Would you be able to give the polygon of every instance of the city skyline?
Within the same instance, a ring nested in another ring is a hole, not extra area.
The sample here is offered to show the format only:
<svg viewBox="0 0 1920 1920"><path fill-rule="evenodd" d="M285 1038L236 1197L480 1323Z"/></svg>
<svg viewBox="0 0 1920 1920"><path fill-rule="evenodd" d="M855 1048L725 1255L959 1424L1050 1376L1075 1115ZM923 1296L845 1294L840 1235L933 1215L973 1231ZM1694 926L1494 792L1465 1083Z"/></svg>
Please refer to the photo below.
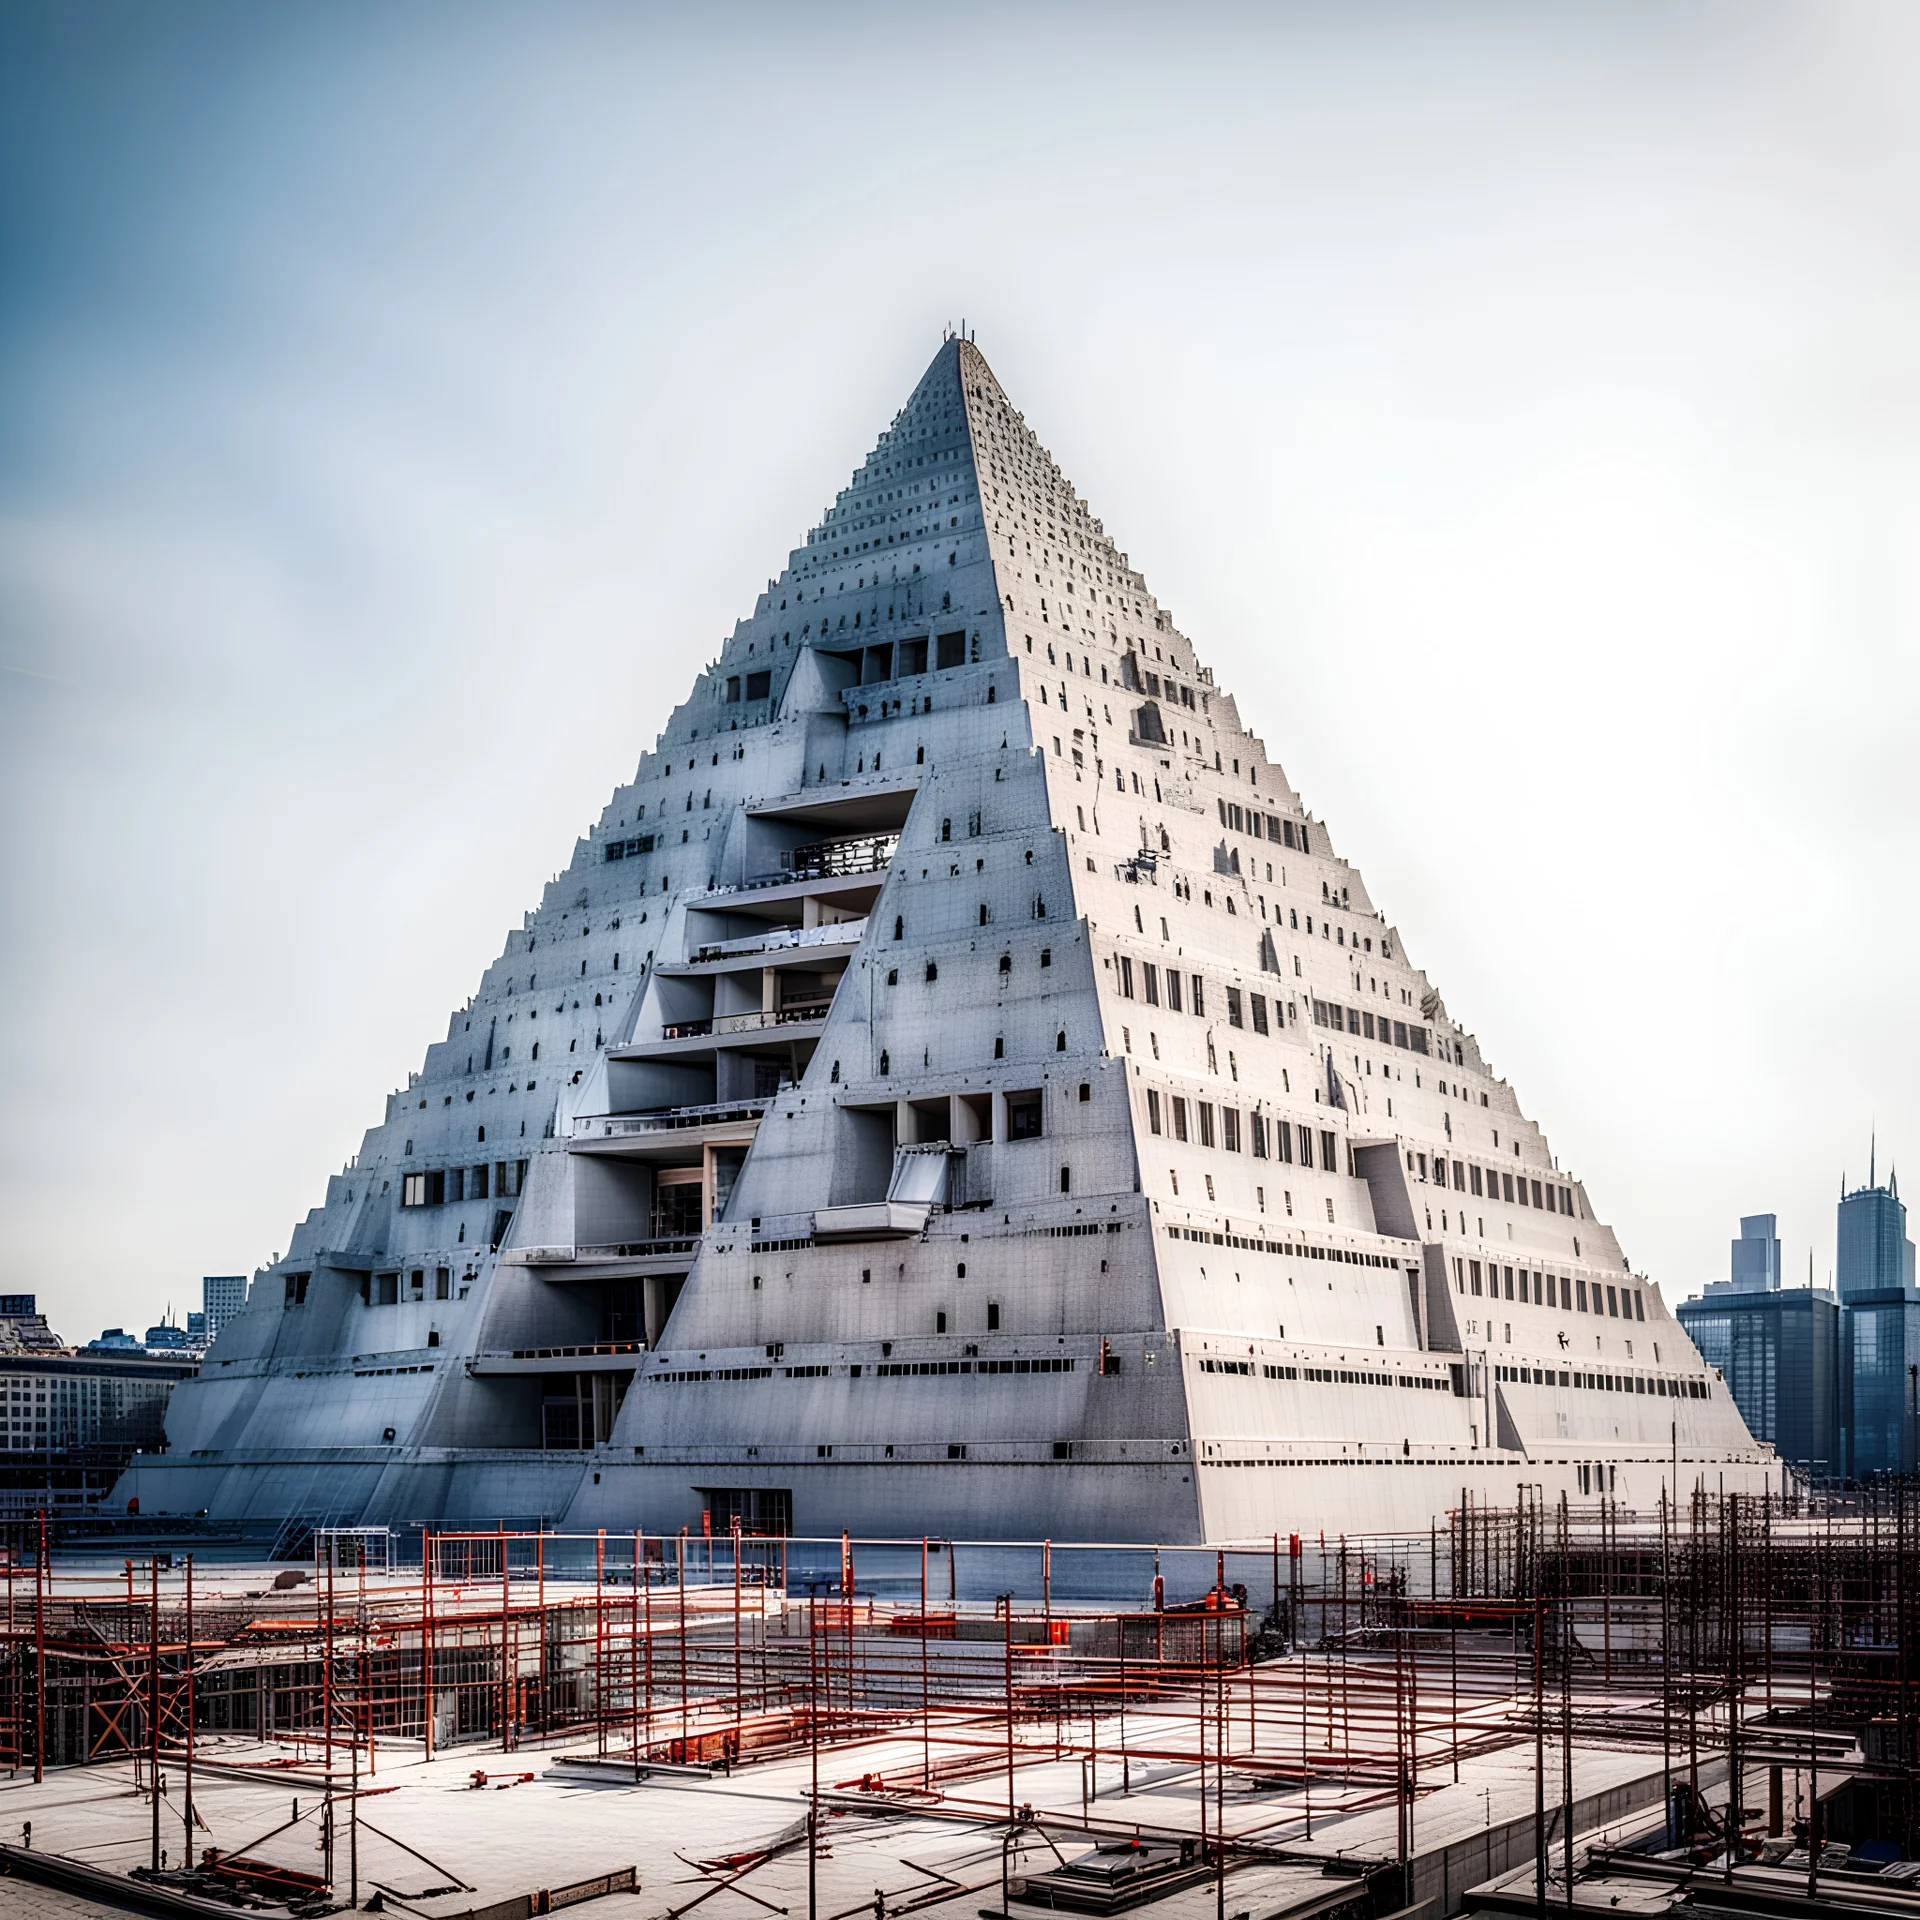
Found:
<svg viewBox="0 0 1920 1920"><path fill-rule="evenodd" d="M832 117L923 83L957 27L871 35L855 15L762 25L761 61L695 26L561 9L535 33L506 15L248 19L219 7L93 29L29 7L0 27L9 201L0 503L0 858L19 933L0 962L5 1288L33 1292L72 1328L145 1323L156 1301L267 1263L395 1087L499 944L737 616L743 567L768 573L940 337L965 318L1067 464L1243 699L1509 1080L1554 1119L1556 1142L1671 1302L1721 1275L1728 1220L1761 1207L1779 1216L1785 1283L1831 1284L1834 1177L1920 1138L1920 1041L1888 1019L1915 935L1914 794L1900 767L1916 704L1910 322L1920 294L1910 203L1916 137L1898 90L1916 29L1893 12L1508 13L1216 15L1175 28L1124 12L1090 45L1059 15L985 15L968 31L1013 55L967 150L905 155L859 193L788 167L791 95ZM134 1139L105 1192L75 1111L106 1104ZM848 243L886 236L889 266L849 304Z"/></svg>

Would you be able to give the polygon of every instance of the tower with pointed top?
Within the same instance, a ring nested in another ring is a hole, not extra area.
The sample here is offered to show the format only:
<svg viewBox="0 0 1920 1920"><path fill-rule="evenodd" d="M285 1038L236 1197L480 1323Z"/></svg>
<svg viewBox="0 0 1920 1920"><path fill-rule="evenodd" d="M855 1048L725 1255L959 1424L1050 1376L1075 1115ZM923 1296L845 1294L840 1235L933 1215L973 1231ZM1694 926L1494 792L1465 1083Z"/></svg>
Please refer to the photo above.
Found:
<svg viewBox="0 0 1920 1920"><path fill-rule="evenodd" d="M564 1525L1173 1540L1426 1523L1461 1495L1507 1500L1514 1482L1649 1505L1675 1469L1760 1487L1776 1464L1548 1144L1176 622L1071 486L965 333L946 339L908 402L731 636L460 1010L173 1405L170 1452L128 1476L144 1511L564 1519Z"/></svg>
<svg viewBox="0 0 1920 1920"><path fill-rule="evenodd" d="M1849 1476L1915 1472L1920 1454L1920 1289L1916 1289L1915 1248L1906 1231L1907 1211L1898 1194L1896 1173L1883 1186L1875 1180L1878 1142L1874 1143L1868 1184L1844 1193L1838 1208L1836 1285L1845 1316L1845 1398L1843 1406Z"/></svg>

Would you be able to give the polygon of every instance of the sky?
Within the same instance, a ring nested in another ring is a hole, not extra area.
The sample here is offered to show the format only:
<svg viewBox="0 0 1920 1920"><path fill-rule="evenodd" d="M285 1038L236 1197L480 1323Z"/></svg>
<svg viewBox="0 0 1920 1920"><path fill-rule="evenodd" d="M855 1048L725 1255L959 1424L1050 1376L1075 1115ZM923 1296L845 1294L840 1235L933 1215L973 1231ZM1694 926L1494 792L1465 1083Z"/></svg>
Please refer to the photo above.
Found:
<svg viewBox="0 0 1920 1920"><path fill-rule="evenodd" d="M200 1277L273 1259L717 649L964 319L1010 395L1173 615L1641 1269L1674 1300L1723 1275L1741 1213L1776 1211L1790 1274L1829 1276L1840 1180L1920 1160L1920 1021L1910 1016L1920 831L1920 15L1898 4L841 7L13 4L0 26L0 1289L33 1291L69 1338L197 1306Z"/></svg>

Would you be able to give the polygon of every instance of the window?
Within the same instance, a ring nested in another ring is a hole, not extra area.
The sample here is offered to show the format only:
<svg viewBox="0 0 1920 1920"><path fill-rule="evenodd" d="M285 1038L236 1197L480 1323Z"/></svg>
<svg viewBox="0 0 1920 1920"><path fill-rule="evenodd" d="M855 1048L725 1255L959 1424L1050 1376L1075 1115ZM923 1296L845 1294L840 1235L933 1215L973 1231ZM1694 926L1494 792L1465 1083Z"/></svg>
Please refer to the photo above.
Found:
<svg viewBox="0 0 1920 1920"><path fill-rule="evenodd" d="M1221 1108L1222 1142L1224 1150L1236 1153L1241 1150L1240 1131L1241 1113L1236 1107L1226 1106Z"/></svg>
<svg viewBox="0 0 1920 1920"><path fill-rule="evenodd" d="M1160 1005L1159 978L1159 969L1154 963L1143 963L1142 968L1144 995L1147 1004Z"/></svg>
<svg viewBox="0 0 1920 1920"><path fill-rule="evenodd" d="M1038 1090L1008 1094L1006 1098L1008 1139L1013 1140L1037 1139L1043 1136L1042 1096Z"/></svg>
<svg viewBox="0 0 1920 1920"><path fill-rule="evenodd" d="M1322 1169L1329 1172L1338 1172L1338 1144L1336 1134L1323 1130L1320 1134L1321 1158Z"/></svg>
<svg viewBox="0 0 1920 1920"><path fill-rule="evenodd" d="M1169 1010L1177 1013L1182 1011L1182 975L1174 969L1168 969L1165 976L1166 1004Z"/></svg>
<svg viewBox="0 0 1920 1920"><path fill-rule="evenodd" d="M1214 1106L1208 1102L1196 1102L1200 1144L1211 1148L1215 1143Z"/></svg>
<svg viewBox="0 0 1920 1920"><path fill-rule="evenodd" d="M1173 1133L1175 1139L1185 1142L1188 1136L1187 1100L1181 1096L1171 1096Z"/></svg>
<svg viewBox="0 0 1920 1920"><path fill-rule="evenodd" d="M745 696L748 701L760 700L769 697L771 684L771 670L763 670L747 674L745 684Z"/></svg>
<svg viewBox="0 0 1920 1920"><path fill-rule="evenodd" d="M1265 1034L1270 1031L1266 997L1257 993L1253 993L1248 995L1253 1029L1258 1033ZM1231 1007L1232 996L1230 992L1229 999Z"/></svg>
<svg viewBox="0 0 1920 1920"><path fill-rule="evenodd" d="M1263 1159L1269 1157L1268 1148L1268 1129L1265 1117L1256 1112L1251 1117L1251 1150L1254 1157Z"/></svg>
<svg viewBox="0 0 1920 1920"><path fill-rule="evenodd" d="M1148 1089L1146 1095L1148 1119L1150 1132L1156 1136L1162 1133L1161 1109L1161 1096L1157 1089Z"/></svg>
<svg viewBox="0 0 1920 1920"><path fill-rule="evenodd" d="M1204 1017L1204 989L1203 976L1194 973L1191 977L1191 1006L1193 1014L1197 1017Z"/></svg>
<svg viewBox="0 0 1920 1920"><path fill-rule="evenodd" d="M1242 994L1238 988L1228 987L1225 991L1228 1023L1238 1029L1244 1025L1243 1017Z"/></svg>
<svg viewBox="0 0 1920 1920"><path fill-rule="evenodd" d="M1118 961L1118 971L1121 995L1130 999L1134 997L1133 964L1130 958L1122 956Z"/></svg>
<svg viewBox="0 0 1920 1920"><path fill-rule="evenodd" d="M996 1302L989 1302L987 1307L986 1324L987 1331L996 1333L1000 1328L1000 1305Z"/></svg>

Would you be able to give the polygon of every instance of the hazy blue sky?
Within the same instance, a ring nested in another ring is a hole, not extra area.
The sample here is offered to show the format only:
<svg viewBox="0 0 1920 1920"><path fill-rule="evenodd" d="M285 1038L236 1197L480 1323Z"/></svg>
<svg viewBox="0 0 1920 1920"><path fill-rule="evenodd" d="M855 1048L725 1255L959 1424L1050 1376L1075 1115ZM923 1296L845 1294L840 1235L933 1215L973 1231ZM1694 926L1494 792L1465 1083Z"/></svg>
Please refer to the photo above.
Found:
<svg viewBox="0 0 1920 1920"><path fill-rule="evenodd" d="M1005 386L1198 646L1640 1265L1677 1297L1722 1274L1738 1213L1778 1210L1791 1268L1829 1270L1837 1182L1864 1169L1870 1125L1920 1182L1920 1025L1911 994L1919 903L1920 15L1901 5L756 8L9 4L0 31L0 1285L36 1290L70 1336L196 1302L202 1272L248 1270L277 1252L715 648L965 316Z"/></svg>

